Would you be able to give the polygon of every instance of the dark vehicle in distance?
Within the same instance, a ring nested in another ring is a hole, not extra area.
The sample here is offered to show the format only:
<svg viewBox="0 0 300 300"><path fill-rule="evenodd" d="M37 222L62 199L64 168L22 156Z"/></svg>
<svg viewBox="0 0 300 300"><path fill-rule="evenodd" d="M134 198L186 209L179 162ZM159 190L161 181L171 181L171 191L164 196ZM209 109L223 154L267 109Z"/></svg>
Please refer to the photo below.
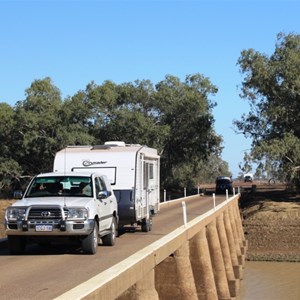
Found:
<svg viewBox="0 0 300 300"><path fill-rule="evenodd" d="M228 190L228 193L231 194L233 193L233 190L232 181L230 177L222 176L218 176L216 179L216 194L221 194L226 193L226 190Z"/></svg>
<svg viewBox="0 0 300 300"><path fill-rule="evenodd" d="M252 182L253 181L251 176L248 175L244 177L244 182Z"/></svg>

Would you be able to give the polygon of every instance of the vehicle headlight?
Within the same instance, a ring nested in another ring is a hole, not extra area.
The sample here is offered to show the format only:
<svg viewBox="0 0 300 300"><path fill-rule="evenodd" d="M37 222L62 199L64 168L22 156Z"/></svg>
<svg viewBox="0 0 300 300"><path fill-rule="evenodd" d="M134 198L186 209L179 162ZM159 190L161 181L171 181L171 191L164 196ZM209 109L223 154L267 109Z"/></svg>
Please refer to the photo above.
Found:
<svg viewBox="0 0 300 300"><path fill-rule="evenodd" d="M8 209L7 207L6 213L5 215L7 220L14 221L21 220L25 218L26 209L24 208L13 207L9 207Z"/></svg>
<svg viewBox="0 0 300 300"><path fill-rule="evenodd" d="M87 219L88 217L88 212L86 208L68 208L68 214L67 219Z"/></svg>

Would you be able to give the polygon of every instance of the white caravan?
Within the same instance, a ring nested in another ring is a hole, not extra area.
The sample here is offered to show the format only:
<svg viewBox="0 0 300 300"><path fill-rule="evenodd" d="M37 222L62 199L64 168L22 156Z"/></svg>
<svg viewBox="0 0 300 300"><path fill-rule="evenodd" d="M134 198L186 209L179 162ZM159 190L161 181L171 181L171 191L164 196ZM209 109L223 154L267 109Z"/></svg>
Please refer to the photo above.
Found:
<svg viewBox="0 0 300 300"><path fill-rule="evenodd" d="M69 146L56 153L54 164L54 172L95 172L103 174L107 176L113 189L118 201L119 224L120 228L125 225L134 224L141 225L142 231L146 232L151 230L152 220L152 215L157 213L159 209L160 181L160 159L156 149L151 148L137 144L127 144L119 142L107 142L103 145L89 146Z"/></svg>

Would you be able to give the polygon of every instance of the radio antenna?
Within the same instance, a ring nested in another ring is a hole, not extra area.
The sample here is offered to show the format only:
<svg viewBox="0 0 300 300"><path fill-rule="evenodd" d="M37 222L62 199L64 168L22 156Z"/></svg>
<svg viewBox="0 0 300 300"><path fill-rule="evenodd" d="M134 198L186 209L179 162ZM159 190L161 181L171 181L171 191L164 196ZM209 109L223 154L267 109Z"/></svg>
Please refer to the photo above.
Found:
<svg viewBox="0 0 300 300"><path fill-rule="evenodd" d="M64 177L66 174L66 164L67 154L66 156L67 152L66 154L67 149L65 146L64 153ZM68 206L66 204L66 198L64 194L64 207Z"/></svg>

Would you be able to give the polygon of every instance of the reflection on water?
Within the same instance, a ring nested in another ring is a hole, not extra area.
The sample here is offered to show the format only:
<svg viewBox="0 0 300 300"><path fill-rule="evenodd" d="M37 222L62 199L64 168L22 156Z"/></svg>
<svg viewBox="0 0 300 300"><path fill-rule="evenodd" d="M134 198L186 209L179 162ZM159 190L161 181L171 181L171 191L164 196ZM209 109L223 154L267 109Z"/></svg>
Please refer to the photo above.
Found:
<svg viewBox="0 0 300 300"><path fill-rule="evenodd" d="M240 299L243 300L300 300L300 263L274 262L257 262L247 261L245 267L244 278L241 282L241 292Z"/></svg>

